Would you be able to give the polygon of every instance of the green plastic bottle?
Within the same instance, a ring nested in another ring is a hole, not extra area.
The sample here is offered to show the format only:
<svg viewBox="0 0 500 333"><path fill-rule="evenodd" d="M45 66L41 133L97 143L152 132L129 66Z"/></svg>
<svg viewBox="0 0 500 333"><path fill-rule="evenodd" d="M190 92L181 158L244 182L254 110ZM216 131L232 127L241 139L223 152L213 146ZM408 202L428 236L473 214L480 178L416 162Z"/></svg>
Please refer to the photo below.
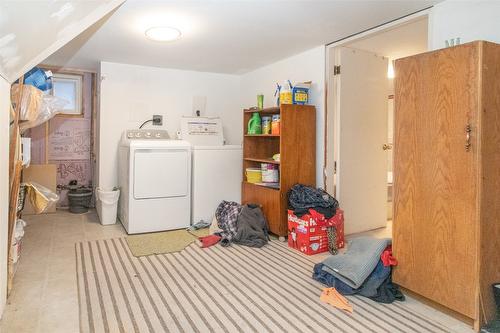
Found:
<svg viewBox="0 0 500 333"><path fill-rule="evenodd" d="M261 120L260 115L258 112L254 112L252 115L251 119L249 120L248 125L247 134L262 134Z"/></svg>

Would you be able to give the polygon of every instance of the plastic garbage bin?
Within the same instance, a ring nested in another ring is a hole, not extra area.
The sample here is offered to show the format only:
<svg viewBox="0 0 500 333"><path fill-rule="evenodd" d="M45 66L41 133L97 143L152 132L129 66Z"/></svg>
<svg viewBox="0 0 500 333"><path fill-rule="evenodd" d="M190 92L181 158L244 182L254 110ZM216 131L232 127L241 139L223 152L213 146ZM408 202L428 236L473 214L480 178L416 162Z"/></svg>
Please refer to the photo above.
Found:
<svg viewBox="0 0 500 333"><path fill-rule="evenodd" d="M115 224L117 219L117 209L120 193L120 189L104 190L106 189L97 188L96 195L98 202L99 206L98 213L102 225L106 225Z"/></svg>
<svg viewBox="0 0 500 333"><path fill-rule="evenodd" d="M75 189L68 192L69 210L72 213L78 214L87 212L90 205L92 194L92 189Z"/></svg>

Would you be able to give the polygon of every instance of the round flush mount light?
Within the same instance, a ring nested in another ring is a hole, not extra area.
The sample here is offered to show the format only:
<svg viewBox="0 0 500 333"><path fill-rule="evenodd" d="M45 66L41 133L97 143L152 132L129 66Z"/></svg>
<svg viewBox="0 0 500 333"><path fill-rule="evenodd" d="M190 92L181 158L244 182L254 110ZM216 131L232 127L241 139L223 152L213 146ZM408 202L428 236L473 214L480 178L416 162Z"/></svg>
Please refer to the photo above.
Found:
<svg viewBox="0 0 500 333"><path fill-rule="evenodd" d="M145 31L145 34L147 38L154 41L167 42L176 40L180 38L181 37L181 33L178 29L171 27L151 27Z"/></svg>

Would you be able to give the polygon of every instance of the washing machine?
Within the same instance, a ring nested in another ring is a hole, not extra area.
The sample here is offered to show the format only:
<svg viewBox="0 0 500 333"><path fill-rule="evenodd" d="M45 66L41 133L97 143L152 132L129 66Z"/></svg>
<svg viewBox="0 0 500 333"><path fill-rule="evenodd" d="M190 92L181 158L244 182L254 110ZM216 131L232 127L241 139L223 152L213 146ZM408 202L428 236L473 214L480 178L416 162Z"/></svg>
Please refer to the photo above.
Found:
<svg viewBox="0 0 500 333"><path fill-rule="evenodd" d="M170 139L167 130L128 130L123 133L119 149L119 185L121 189L121 194L119 202L119 218L128 234L144 233L171 230L189 227L191 220L191 160L192 154L191 145L188 141Z"/></svg>
<svg viewBox="0 0 500 333"><path fill-rule="evenodd" d="M242 145L225 145L222 121L217 117L181 117L181 138L191 143L192 147L192 188L191 219L193 224L203 220L210 222L213 218L216 208L222 200L241 202L242 164Z"/></svg>

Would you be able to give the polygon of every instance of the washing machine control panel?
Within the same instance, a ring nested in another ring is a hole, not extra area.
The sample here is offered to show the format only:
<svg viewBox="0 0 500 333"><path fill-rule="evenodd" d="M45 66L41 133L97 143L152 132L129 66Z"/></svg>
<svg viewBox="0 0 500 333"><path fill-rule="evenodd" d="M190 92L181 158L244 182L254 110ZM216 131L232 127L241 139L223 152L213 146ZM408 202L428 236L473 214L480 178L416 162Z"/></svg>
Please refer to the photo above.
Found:
<svg viewBox="0 0 500 333"><path fill-rule="evenodd" d="M144 129L140 129L138 130L127 130L126 133L126 137L129 139L152 139L161 140L170 139L170 137L167 131L165 130L156 130Z"/></svg>

